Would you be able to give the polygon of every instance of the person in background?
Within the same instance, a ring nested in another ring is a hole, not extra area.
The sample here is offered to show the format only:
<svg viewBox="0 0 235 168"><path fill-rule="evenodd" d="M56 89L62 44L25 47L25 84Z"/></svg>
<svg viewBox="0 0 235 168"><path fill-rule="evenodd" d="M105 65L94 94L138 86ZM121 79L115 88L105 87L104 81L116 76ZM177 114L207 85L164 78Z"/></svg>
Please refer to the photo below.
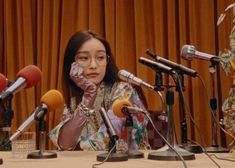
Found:
<svg viewBox="0 0 235 168"><path fill-rule="evenodd" d="M128 99L133 105L146 111L146 101L140 88L132 85L126 82L122 82L118 77L118 69L114 61L110 46L108 42L93 31L86 30L84 31L76 32L69 41L65 51L63 68L64 86L64 90L66 103L61 121L56 127L49 132L49 136L53 143L61 150L108 150L109 138L105 126L100 115L99 110L104 107L119 137L117 148L117 150L127 150L126 139L125 118L119 118L112 112L112 104L118 99ZM133 115L134 122L131 137L130 148L135 149L148 145L147 139L146 126L148 122L147 118L143 114Z"/></svg>

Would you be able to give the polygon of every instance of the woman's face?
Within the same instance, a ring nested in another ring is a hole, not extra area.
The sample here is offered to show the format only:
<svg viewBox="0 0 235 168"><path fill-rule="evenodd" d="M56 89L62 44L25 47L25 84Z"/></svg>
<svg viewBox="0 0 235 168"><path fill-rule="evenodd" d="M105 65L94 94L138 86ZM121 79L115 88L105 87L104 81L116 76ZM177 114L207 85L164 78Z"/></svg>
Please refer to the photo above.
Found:
<svg viewBox="0 0 235 168"><path fill-rule="evenodd" d="M95 84L98 85L101 83L104 78L106 71L107 61L108 63L107 55L103 43L98 40L94 38L92 38L84 43L77 52L75 57L75 61L83 68L83 75L89 80Z"/></svg>

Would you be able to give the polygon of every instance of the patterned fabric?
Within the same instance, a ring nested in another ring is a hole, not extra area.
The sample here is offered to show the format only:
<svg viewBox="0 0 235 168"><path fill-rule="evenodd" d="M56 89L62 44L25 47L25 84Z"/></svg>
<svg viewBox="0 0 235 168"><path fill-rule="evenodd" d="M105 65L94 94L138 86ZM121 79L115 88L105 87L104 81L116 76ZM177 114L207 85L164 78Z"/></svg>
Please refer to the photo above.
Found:
<svg viewBox="0 0 235 168"><path fill-rule="evenodd" d="M228 76L231 78L233 78L233 84L231 88L230 87L229 95L225 100L223 103L222 107L223 115L224 115L222 120L221 118L221 121L225 127L228 132L232 135L235 136L235 92L235 26L234 26L231 32L230 36L230 40L231 52L230 50L226 50L226 52L220 52L219 59L220 57L220 64L227 76ZM235 140L234 140L229 144L230 150L231 150L235 148ZM235 17L233 23L235 24Z"/></svg>
<svg viewBox="0 0 235 168"><path fill-rule="evenodd" d="M165 144L165 143L159 135L154 129L151 123L149 122L147 126L148 133L148 137L149 145L150 145L152 150L158 149L164 146ZM152 120L155 126L160 133L167 139L167 128L168 124L167 121L161 120L159 116L162 114L160 111L156 112L156 111L150 113L150 117Z"/></svg>
<svg viewBox="0 0 235 168"><path fill-rule="evenodd" d="M224 102L222 108L223 113L224 111L224 116L223 123L228 130L230 132L234 134L235 132L235 88L233 87L231 88L230 89L229 96Z"/></svg>
<svg viewBox="0 0 235 168"><path fill-rule="evenodd" d="M133 149L137 149L144 144L148 144L146 136L147 136L146 130L147 118L143 114L133 115L133 128L131 134L131 141L128 148L126 139L127 137L127 133L125 127L125 118L119 118L115 116L112 110L112 106L113 102L117 99L127 99L131 102L133 106L141 108L145 111L145 108L140 99L137 93L130 84L124 82L116 83L112 86L102 83L97 92L97 95L94 104L94 112L90 114L83 126L81 134L77 142L78 142L82 150L107 150L109 142L109 137L107 133L105 125L104 125L101 117L99 111L101 107L104 107L120 139L118 142L117 150L126 150L129 148ZM71 109L66 106L65 107L61 122L54 129L49 132L49 136L54 144L60 149L60 148L57 142L60 131L64 124L68 121L73 117L74 113ZM72 103L74 107L74 98Z"/></svg>

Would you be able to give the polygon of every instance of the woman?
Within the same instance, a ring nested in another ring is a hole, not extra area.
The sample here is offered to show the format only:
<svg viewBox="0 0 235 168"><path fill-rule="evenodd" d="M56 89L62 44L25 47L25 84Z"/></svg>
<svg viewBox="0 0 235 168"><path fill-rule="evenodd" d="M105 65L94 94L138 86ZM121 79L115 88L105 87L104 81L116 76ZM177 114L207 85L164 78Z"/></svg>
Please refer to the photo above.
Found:
<svg viewBox="0 0 235 168"><path fill-rule="evenodd" d="M67 96L66 100L67 104L63 114L61 123L48 134L60 150L106 150L108 147L109 137L100 115L99 110L104 107L120 139L117 144L117 150L127 150L127 147L125 139L126 135L125 122L125 118L119 118L113 114L112 107L113 102L118 99L128 99L133 105L143 109L146 109L142 101L145 103L144 97L141 91L138 91L128 83L119 81L117 74L118 70L113 59L109 43L107 41L91 31L81 31L74 34L71 38L68 44L65 52L63 70L63 75L67 88L65 93L70 93L70 96ZM137 115L133 115L134 125L131 135L132 139L128 148L137 149L145 142L146 133L145 128L147 124L147 119L141 114ZM68 97L72 97L69 100Z"/></svg>

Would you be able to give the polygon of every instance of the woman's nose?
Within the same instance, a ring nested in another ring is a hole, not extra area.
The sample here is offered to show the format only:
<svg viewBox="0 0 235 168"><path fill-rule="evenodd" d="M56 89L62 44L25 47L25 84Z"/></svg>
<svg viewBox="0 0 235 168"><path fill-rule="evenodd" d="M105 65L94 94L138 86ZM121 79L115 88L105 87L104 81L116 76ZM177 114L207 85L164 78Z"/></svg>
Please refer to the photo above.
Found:
<svg viewBox="0 0 235 168"><path fill-rule="evenodd" d="M90 63L90 67L97 67L97 63L95 58L91 58Z"/></svg>

